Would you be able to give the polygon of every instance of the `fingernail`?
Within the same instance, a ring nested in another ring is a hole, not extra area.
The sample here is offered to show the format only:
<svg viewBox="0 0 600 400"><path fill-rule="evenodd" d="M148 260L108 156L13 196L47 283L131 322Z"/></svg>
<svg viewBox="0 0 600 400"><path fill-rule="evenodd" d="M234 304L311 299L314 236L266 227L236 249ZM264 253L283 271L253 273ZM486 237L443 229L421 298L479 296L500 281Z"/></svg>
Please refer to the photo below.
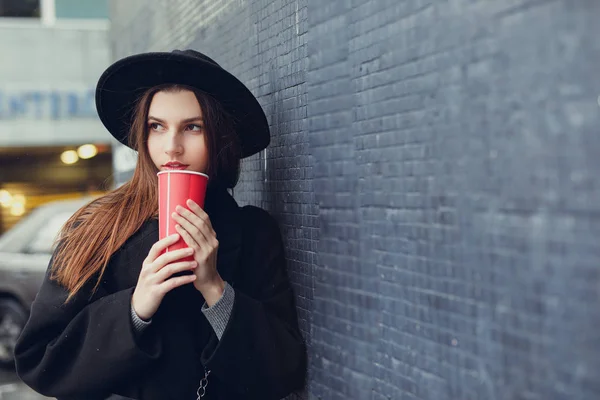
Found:
<svg viewBox="0 0 600 400"><path fill-rule="evenodd" d="M179 236L176 232L175 234L170 235L170 238L174 239L178 237Z"/></svg>

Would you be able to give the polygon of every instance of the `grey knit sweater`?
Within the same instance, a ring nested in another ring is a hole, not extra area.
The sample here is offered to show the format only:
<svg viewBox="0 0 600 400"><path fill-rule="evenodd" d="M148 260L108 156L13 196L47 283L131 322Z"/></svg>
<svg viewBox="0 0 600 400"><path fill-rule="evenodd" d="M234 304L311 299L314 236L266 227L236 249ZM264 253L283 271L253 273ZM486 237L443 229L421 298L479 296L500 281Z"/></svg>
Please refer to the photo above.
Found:
<svg viewBox="0 0 600 400"><path fill-rule="evenodd" d="M235 298L235 291L226 281L222 297L211 307L207 307L206 301L201 310L215 332L219 340L220 340L224 332L230 317ZM137 333L141 333L147 326L151 324L152 320L145 321L140 318L135 311L132 305L131 310L131 316L134 328Z"/></svg>

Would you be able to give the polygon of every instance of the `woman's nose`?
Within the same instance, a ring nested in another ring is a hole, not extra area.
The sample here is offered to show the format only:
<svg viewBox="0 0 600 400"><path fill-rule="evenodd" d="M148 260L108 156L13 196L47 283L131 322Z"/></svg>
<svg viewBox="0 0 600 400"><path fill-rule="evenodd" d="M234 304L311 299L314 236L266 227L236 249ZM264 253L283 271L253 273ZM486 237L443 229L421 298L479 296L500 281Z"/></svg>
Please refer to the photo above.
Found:
<svg viewBox="0 0 600 400"><path fill-rule="evenodd" d="M165 152L167 155L180 154L183 152L183 147L179 141L177 137L177 135L168 135L170 136L166 139L165 148Z"/></svg>

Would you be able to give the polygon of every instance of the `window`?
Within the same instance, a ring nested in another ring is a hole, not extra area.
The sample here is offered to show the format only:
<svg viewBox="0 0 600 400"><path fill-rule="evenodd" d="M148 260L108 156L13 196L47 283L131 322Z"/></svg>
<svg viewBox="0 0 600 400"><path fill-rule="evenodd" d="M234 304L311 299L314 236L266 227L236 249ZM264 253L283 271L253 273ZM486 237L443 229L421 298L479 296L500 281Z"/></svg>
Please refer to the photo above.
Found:
<svg viewBox="0 0 600 400"><path fill-rule="evenodd" d="M57 19L108 19L108 4L107 0L55 0L55 10Z"/></svg>
<svg viewBox="0 0 600 400"><path fill-rule="evenodd" d="M40 18L40 0L0 0L0 17L34 18Z"/></svg>
<svg viewBox="0 0 600 400"><path fill-rule="evenodd" d="M52 216L54 217L49 218L45 225L39 230L27 248L27 251L31 253L52 253L55 240L60 230L64 224L73 213L71 212L63 212Z"/></svg>
<svg viewBox="0 0 600 400"><path fill-rule="evenodd" d="M44 25L53 25L58 20L80 20L84 19L103 20L108 20L109 14L108 0L0 0L0 18L4 17L13 18L33 18L40 19Z"/></svg>

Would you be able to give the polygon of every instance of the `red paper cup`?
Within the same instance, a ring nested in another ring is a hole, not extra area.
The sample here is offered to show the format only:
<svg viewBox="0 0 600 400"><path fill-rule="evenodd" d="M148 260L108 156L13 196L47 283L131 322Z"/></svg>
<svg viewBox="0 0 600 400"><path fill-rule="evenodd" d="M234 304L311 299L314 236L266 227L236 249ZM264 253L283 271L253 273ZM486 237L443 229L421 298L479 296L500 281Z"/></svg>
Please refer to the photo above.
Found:
<svg viewBox="0 0 600 400"><path fill-rule="evenodd" d="M188 199L191 199L203 208L208 180L208 176L197 172L181 170L158 171L159 209L159 240L173 234L178 233L175 227L177 223L172 217L172 213L176 211L177 204L189 210L189 208L186 203ZM166 252L189 247L181 237L177 242L166 249ZM194 261L192 256L181 259L181 261Z"/></svg>

